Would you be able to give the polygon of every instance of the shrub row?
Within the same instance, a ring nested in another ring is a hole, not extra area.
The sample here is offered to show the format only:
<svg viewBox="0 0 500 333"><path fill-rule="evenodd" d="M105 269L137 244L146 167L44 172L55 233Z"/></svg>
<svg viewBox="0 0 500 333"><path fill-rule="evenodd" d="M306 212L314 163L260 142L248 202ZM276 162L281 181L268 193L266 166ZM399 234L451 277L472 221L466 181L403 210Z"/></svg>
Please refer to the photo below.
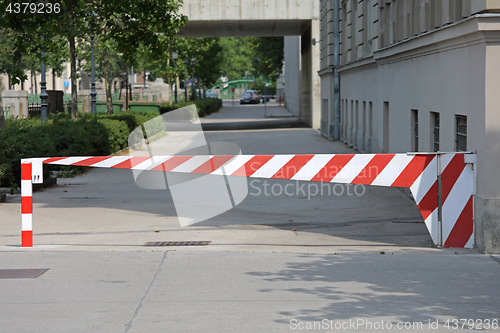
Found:
<svg viewBox="0 0 500 333"><path fill-rule="evenodd" d="M182 102L171 104L166 103L162 103L160 107L160 113L162 114L190 105L195 104L198 112L199 117L203 117L212 114L210 113L218 112L222 106L222 100L214 98L204 98L202 99L198 99L193 102Z"/></svg>
<svg viewBox="0 0 500 333"><path fill-rule="evenodd" d="M20 162L21 158L46 157L81 156L106 156L127 147L130 133L145 122L159 115L153 112L125 112L120 114L110 115L81 115L78 120L71 120L67 114L52 115L43 123L40 118L16 119L6 119L6 129L0 131L0 186L15 188L20 185ZM161 130L161 117L158 121L152 121L155 130ZM45 168L48 177L49 168Z"/></svg>

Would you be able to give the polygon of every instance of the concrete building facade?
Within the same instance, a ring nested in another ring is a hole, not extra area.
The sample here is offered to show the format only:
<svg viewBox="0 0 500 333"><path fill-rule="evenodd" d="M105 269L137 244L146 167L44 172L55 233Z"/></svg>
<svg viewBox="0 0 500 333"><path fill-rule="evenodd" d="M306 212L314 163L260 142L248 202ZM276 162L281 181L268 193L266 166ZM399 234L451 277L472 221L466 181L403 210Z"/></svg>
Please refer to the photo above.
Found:
<svg viewBox="0 0 500 333"><path fill-rule="evenodd" d="M475 245L480 252L500 253L500 178L496 175L500 160L500 95L497 90L500 85L500 13L500 0L340 0L340 64L339 68L341 87L341 139L361 152L396 152L473 151L477 153L477 193L475 197ZM321 0L321 67L322 133L331 137L330 129L333 122L333 16L334 0Z"/></svg>

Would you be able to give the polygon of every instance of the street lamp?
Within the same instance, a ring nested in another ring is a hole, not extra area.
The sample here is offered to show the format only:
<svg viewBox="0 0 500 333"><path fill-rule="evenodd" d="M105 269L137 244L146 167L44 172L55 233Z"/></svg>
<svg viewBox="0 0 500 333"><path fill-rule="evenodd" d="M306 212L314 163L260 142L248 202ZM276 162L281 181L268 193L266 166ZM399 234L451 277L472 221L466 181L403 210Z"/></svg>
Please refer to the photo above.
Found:
<svg viewBox="0 0 500 333"><path fill-rule="evenodd" d="M196 61L194 57L193 59L192 57L191 62L193 69L193 75L191 84L192 90L193 91L194 91L194 99L196 99L196 91L193 90L195 89L194 83L195 77L195 63Z"/></svg>
<svg viewBox="0 0 500 333"><path fill-rule="evenodd" d="M40 96L41 102L41 121L45 121L47 117L47 113L48 103L47 104L48 95L46 89L46 77L44 60L45 54L44 47L43 49L44 38L45 37L41 36L41 42L42 46L41 53L42 60L41 61L41 92Z"/></svg>
<svg viewBox="0 0 500 333"><path fill-rule="evenodd" d="M172 53L172 57L174 62L174 66L175 70L177 69L178 51L173 51ZM174 97L175 103L178 103L178 99L177 82L177 73L175 76L175 84Z"/></svg>
<svg viewBox="0 0 500 333"><path fill-rule="evenodd" d="M185 66L185 68L184 75L185 73L184 87L185 101L189 100L188 99L187 90L187 65L188 61L186 60L185 60L183 62Z"/></svg>
<svg viewBox="0 0 500 333"><path fill-rule="evenodd" d="M95 70L94 49L94 34L90 35L91 39L91 94L90 92L91 98L91 113L95 115L96 113L96 95L97 95L95 87Z"/></svg>

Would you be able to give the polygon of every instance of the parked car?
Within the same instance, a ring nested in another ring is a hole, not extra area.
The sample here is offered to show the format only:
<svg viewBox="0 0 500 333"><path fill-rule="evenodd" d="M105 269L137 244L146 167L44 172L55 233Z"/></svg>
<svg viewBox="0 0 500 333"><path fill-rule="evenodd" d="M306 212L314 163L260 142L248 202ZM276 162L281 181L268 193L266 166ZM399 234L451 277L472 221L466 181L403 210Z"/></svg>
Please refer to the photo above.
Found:
<svg viewBox="0 0 500 333"><path fill-rule="evenodd" d="M253 94L256 94L258 98L258 101L255 103L258 104L260 103L260 96L257 90L247 90L245 91Z"/></svg>
<svg viewBox="0 0 500 333"><path fill-rule="evenodd" d="M218 98L218 97L217 93L213 92L206 92L206 98Z"/></svg>
<svg viewBox="0 0 500 333"><path fill-rule="evenodd" d="M259 102L259 97L257 93L254 93L246 91L241 94L240 103L241 104L258 104Z"/></svg>

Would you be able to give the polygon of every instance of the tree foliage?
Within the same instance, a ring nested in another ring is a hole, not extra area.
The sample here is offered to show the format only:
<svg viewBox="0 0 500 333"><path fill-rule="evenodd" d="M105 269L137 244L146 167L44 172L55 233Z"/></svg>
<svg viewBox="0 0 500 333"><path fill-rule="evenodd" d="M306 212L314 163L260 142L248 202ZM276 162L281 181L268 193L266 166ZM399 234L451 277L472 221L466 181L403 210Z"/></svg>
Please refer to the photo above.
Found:
<svg viewBox="0 0 500 333"><path fill-rule="evenodd" d="M278 78L282 71L284 55L284 41L283 37L252 37L247 39L247 44L252 55L260 61L257 61L255 66L258 73L274 81Z"/></svg>
<svg viewBox="0 0 500 333"><path fill-rule="evenodd" d="M59 0L61 11L43 15L26 13L17 14L8 12L7 7L11 2L0 2L0 29L15 32L13 64L18 69L11 74L14 80L25 80L24 67L21 63L22 56L28 54L36 54L41 59L41 36L44 36L47 43L44 48L51 43L53 39L62 38L69 44L69 55L71 66L72 105L72 115L76 117L77 88L76 83L77 74L76 61L78 51L76 39L89 40L90 35L99 35L105 46L111 41L115 42L116 51L120 53L127 67L135 65L138 50L142 46L148 49L152 55L160 56L165 44L169 42L188 18L177 13L180 6L180 1L174 0Z"/></svg>

